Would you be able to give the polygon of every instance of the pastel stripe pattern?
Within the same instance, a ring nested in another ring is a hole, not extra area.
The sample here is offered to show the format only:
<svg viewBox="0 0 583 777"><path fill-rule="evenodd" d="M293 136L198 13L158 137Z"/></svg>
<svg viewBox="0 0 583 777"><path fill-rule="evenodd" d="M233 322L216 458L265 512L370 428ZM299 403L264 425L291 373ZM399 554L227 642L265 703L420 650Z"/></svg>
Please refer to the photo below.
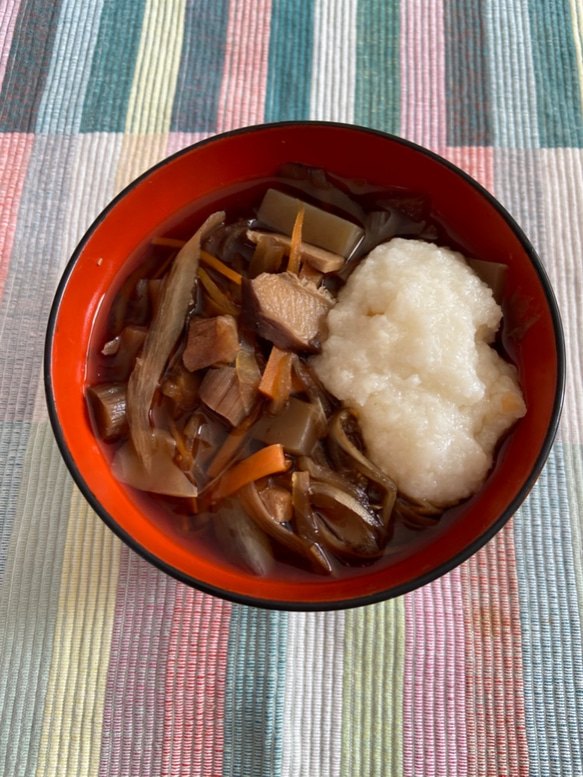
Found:
<svg viewBox="0 0 583 777"><path fill-rule="evenodd" d="M446 577L417 591L405 599L406 631L403 698L404 728L404 755L403 774L413 777L427 768L427 773L443 776L454 774L462 777L472 773L469 762L468 730L471 726L471 696L468 692L465 675L459 670L467 661L465 610L463 598L463 583L460 571L456 570Z"/></svg>
<svg viewBox="0 0 583 777"><path fill-rule="evenodd" d="M126 124L127 105L137 59L141 29L144 17L144 8L145 0L129 0L125 3L120 3L115 0L104 0L100 23L95 44L90 73L83 101L80 131L85 132L122 132Z"/></svg>
<svg viewBox="0 0 583 777"><path fill-rule="evenodd" d="M120 546L116 538L100 523L79 492L75 490L72 495L55 629L54 645L48 677L36 775L61 775L63 763L72 774L96 774L99 763L105 693L105 681L109 660ZM88 712L84 718L74 714L80 705ZM96 555L94 547L99 547L101 552Z"/></svg>
<svg viewBox="0 0 583 777"><path fill-rule="evenodd" d="M287 615L237 605L233 607L231 613L227 665L227 675L225 681L225 713L229 718L224 730L223 774L239 774L251 777L270 777L281 773L283 729L284 722L282 717L287 639Z"/></svg>
<svg viewBox="0 0 583 777"><path fill-rule="evenodd" d="M155 0L0 0L0 776L5 777L346 777L580 777L583 773L583 269L583 12L577 0ZM257 123L303 119L353 122L400 135L442 154L493 193L519 222L542 258L558 298L565 327L568 381L559 435L540 479L509 524L467 562L417 591L383 603L347 611L309 613L259 610L198 593L157 570L122 544L87 506L61 459L48 420L43 383L43 340L53 293L70 254L101 209L134 178L167 155L217 132Z"/></svg>
<svg viewBox="0 0 583 777"><path fill-rule="evenodd" d="M517 560L518 596L524 666L524 701L527 727L525 733L533 760L533 772L553 774L576 774L583 769L583 740L580 718L583 695L581 691L583 676L583 664L579 650L582 638L579 601L581 568L581 553L573 550L572 522L581 518L570 514L570 500L563 497L567 489L566 472L562 463L561 448L557 446L532 498L516 517L516 536L522 542L523 556ZM561 510L550 510L545 521L542 510L544 503L555 499L561 494ZM575 566L580 567L575 577Z"/></svg>
<svg viewBox="0 0 583 777"><path fill-rule="evenodd" d="M219 92L222 79L226 42L227 12L228 4L225 0L218 1L195 2L191 1L186 4L181 58L172 112L171 127L172 132L210 132L216 130Z"/></svg>
<svg viewBox="0 0 583 777"><path fill-rule="evenodd" d="M400 105L403 94L407 89L405 85L399 83L401 78L406 78L407 72L401 65L401 54L403 35L401 17L407 13L407 3L387 3L382 0L359 0L356 9L356 25L357 23L354 111L354 121L362 125L372 127L380 130L400 134Z"/></svg>
<svg viewBox="0 0 583 777"><path fill-rule="evenodd" d="M0 132L29 132L33 131L47 76L51 54L57 31L61 4L61 0L40 0L34 4L25 1L20 4L14 24L10 50L6 61L4 78L0 95Z"/></svg>
<svg viewBox="0 0 583 777"><path fill-rule="evenodd" d="M265 121L309 119L310 97L306 84L310 83L312 78L314 35L314 0L272 0L272 7L269 50L268 75L265 104Z"/></svg>
<svg viewBox="0 0 583 777"><path fill-rule="evenodd" d="M41 134L70 133L78 131L81 123L83 102L81 98L85 93L96 41L96 33L103 5L100 1L89 8L83 6L74 0L63 0L60 22L56 30L51 62L48 69L47 80L39 106L36 121L36 131ZM71 34L73 30L82 30L82 35ZM76 63L74 69L68 66L71 61Z"/></svg>
<svg viewBox="0 0 583 777"><path fill-rule="evenodd" d="M356 56L356 17L357 5L356 0L315 0L314 13L314 37L312 71L314 75L310 98L310 119L350 122L354 121L354 99Z"/></svg>
<svg viewBox="0 0 583 777"><path fill-rule="evenodd" d="M13 735L0 738L0 762L4 774L28 776L35 773L39 753L51 661L59 608L60 586L67 528L61 516L69 514L72 488L64 463L60 460L53 436L47 424L30 429L27 445L21 460L26 487L21 488L15 509L14 522L16 529L11 532L0 596L0 617L2 640L0 654L0 691L3 701L0 711L0 726L3 731L11 731Z"/></svg>
<svg viewBox="0 0 583 777"><path fill-rule="evenodd" d="M570 146L581 148L583 137L583 126L581 96L581 87L578 79L580 68L577 63L577 53L571 15L571 4L566 0L559 0L548 9L542 0L536 0L529 4L530 25L533 45L540 146L552 148Z"/></svg>
<svg viewBox="0 0 583 777"><path fill-rule="evenodd" d="M447 126L446 117L446 78L444 12L443 2L402 2L400 19L401 43L399 54L401 77L400 133L411 140L443 153L446 144L445 131ZM423 62L423 67L416 67L417 62Z"/></svg>
<svg viewBox="0 0 583 777"><path fill-rule="evenodd" d="M0 45L1 49L0 58L0 85L3 82L6 70L10 46L14 33L20 3L16 1L5 3L2 9L2 14L0 18Z"/></svg>
<svg viewBox="0 0 583 777"><path fill-rule="evenodd" d="M221 774L223 765L223 749L231 605L222 601L179 586L176 593L167 660L164 719L165 731L163 750L162 774L181 776L193 773Z"/></svg>
<svg viewBox="0 0 583 777"><path fill-rule="evenodd" d="M447 132L448 144L452 146L479 146L492 145L491 100L491 84L488 66L489 56L489 40L485 30L485 0L444 0L444 34L448 42L448 46L445 61L446 67L446 82Z"/></svg>
<svg viewBox="0 0 583 777"><path fill-rule="evenodd" d="M340 774L359 774L380 777L385 774L403 774L403 735L401 718L402 714L404 674L404 603L400 598L377 606L346 612L344 644L342 760Z"/></svg>
<svg viewBox="0 0 583 777"><path fill-rule="evenodd" d="M0 245L0 300L3 294L14 244L18 214L28 166L33 146L34 138L32 134L9 133L1 136L0 141L0 206L5 227L2 233L2 241Z"/></svg>
<svg viewBox="0 0 583 777"><path fill-rule="evenodd" d="M129 134L158 134L168 132L170 128L172 111L182 47L185 9L186 0L172 0L166 3L160 3L155 0L146 0L144 20L136 60L133 82L129 93L125 132Z"/></svg>
<svg viewBox="0 0 583 777"><path fill-rule="evenodd" d="M268 74L271 0L259 0L251 4L230 2L226 35L225 59L218 108L217 131L225 131L241 126L261 123L264 119L264 108Z"/></svg>
<svg viewBox="0 0 583 777"><path fill-rule="evenodd" d="M343 612L337 613L290 613L288 617L287 632L285 679L285 695L283 701L282 759L281 774L301 775L307 777L340 777L345 767L339 745L343 735L343 710L344 687L342 673L346 655L344 644L346 618ZM312 704L304 704L306 698L312 698Z"/></svg>

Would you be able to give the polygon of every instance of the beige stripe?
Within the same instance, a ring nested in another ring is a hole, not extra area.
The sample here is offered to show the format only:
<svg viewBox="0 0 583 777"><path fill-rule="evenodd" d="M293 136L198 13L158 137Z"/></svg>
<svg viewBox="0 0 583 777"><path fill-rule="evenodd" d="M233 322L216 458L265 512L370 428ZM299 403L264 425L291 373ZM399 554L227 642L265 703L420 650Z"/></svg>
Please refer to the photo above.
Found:
<svg viewBox="0 0 583 777"><path fill-rule="evenodd" d="M314 7L314 35L310 105L310 118L316 120L338 121L351 123L354 119L354 93L356 78L356 40L357 26L356 22L357 6L356 0L340 0L333 2L329 0L317 0Z"/></svg>
<svg viewBox="0 0 583 777"><path fill-rule="evenodd" d="M580 336L583 331L583 278L581 272L580 247L583 243L583 153L582 149L558 148L540 150L541 178L545 183L542 193L544 213L544 222L547 226L544 234L545 244L541 255L545 264L560 307L565 335L567 374L566 390L561 425L561 438L564 443L583 444L583 407L579 399L583 394L583 356L581 352Z"/></svg>
<svg viewBox="0 0 583 777"><path fill-rule="evenodd" d="M148 0L145 10L144 19L132 86L129 98L126 120L126 132L141 134L150 133L167 133L170 129L173 104L179 69L184 32L185 0Z"/></svg>
<svg viewBox="0 0 583 777"><path fill-rule="evenodd" d="M125 135L123 138L116 178L116 187L119 192L137 177L167 156L168 134L152 134L150 135Z"/></svg>
<svg viewBox="0 0 583 777"><path fill-rule="evenodd" d="M583 8L580 0L570 0L573 37L577 60L577 67L580 93L582 105L583 103Z"/></svg>
<svg viewBox="0 0 583 777"><path fill-rule="evenodd" d="M75 145L71 164L75 173L72 179L63 221L59 226L63 242L60 253L63 271L80 240L100 212L118 192L116 176L122 143L122 135L118 133L92 133L79 135L75 139ZM39 379L33 414L33 422L43 422L47 420L47 415L44 383Z"/></svg>
<svg viewBox="0 0 583 777"><path fill-rule="evenodd" d="M36 775L46 777L74 774L78 777L90 777L98 774L104 701L115 607L121 543L89 507L76 488L72 495L64 554L53 654L50 667Z"/></svg>

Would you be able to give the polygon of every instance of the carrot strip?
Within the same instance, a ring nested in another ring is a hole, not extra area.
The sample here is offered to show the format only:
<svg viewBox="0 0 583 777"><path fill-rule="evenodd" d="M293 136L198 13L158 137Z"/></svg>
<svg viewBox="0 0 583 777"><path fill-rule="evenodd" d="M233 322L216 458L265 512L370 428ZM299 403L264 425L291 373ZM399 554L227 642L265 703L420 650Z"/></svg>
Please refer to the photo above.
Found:
<svg viewBox="0 0 583 777"><path fill-rule="evenodd" d="M274 345L270 353L265 369L258 387L260 392L272 400L279 399L282 392L282 388L281 384L286 381L281 379L289 372L291 381L291 354L288 352Z"/></svg>
<svg viewBox="0 0 583 777"><path fill-rule="evenodd" d="M151 244L156 245L180 248L185 245L186 241L174 238L164 237L154 237Z"/></svg>
<svg viewBox="0 0 583 777"><path fill-rule="evenodd" d="M217 258L205 251L201 249L201 261L238 285L242 285L242 275L234 270Z"/></svg>
<svg viewBox="0 0 583 777"><path fill-rule="evenodd" d="M199 269L198 276L209 296L218 306L223 312L228 313L237 318L239 311L227 296L212 279L206 271L201 267Z"/></svg>
<svg viewBox="0 0 583 777"><path fill-rule="evenodd" d="M298 273L302 254L302 232L305 210L305 206L302 204L298 211L294 224L291 239L288 267L287 268L289 272Z"/></svg>
<svg viewBox="0 0 583 777"><path fill-rule="evenodd" d="M215 502L221 500L234 493L246 485L261 478L274 474L286 471L291 463L286 459L282 444L272 444L258 451L247 458L237 463L222 476L213 490L211 499Z"/></svg>

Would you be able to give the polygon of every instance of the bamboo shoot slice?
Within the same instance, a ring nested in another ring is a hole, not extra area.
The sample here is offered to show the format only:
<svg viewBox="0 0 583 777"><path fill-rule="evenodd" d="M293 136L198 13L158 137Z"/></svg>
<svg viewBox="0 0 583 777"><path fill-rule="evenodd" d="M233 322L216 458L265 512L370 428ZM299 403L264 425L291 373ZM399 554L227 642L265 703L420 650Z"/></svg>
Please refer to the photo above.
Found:
<svg viewBox="0 0 583 777"><path fill-rule="evenodd" d="M258 212L258 219L267 226L291 236L297 215L301 207L305 208L304 219L302 229L302 239L306 242L340 255L347 259L363 237L364 233L363 229L355 224L341 217L323 210L294 197L270 188L265 195Z"/></svg>

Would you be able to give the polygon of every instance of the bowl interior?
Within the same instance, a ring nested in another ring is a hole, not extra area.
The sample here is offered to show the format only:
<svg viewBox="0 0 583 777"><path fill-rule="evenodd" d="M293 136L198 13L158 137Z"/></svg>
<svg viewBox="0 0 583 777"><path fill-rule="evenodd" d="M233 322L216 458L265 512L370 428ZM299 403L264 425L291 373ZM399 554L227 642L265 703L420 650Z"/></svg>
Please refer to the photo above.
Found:
<svg viewBox="0 0 583 777"><path fill-rule="evenodd" d="M467 176L431 153L391 136L350 126L321 123L258 126L209 139L178 154L154 168L126 189L97 219L71 259L58 289L49 325L45 367L49 411L61 450L81 490L103 519L135 550L181 580L238 601L268 606L308 609L333 608L376 601L411 589L443 573L473 553L502 526L526 496L546 459L558 422L563 388L564 363L560 322L554 298L542 266L519 228L493 199ZM200 551L164 519L152 519L141 502L112 476L106 456L93 433L84 402L88 345L95 322L141 248L196 205L201 219L221 204L221 195L246 182L271 176L280 165L291 160L319 167L344 177L362 179L381 186L401 186L431 195L434 213L468 255L509 265L505 310L507 318L505 346L517 366L528 411L503 444L487 483L476 496L448 512L447 519L424 533L413 551L396 556L390 566L360 570L347 579L258 579Z"/></svg>

